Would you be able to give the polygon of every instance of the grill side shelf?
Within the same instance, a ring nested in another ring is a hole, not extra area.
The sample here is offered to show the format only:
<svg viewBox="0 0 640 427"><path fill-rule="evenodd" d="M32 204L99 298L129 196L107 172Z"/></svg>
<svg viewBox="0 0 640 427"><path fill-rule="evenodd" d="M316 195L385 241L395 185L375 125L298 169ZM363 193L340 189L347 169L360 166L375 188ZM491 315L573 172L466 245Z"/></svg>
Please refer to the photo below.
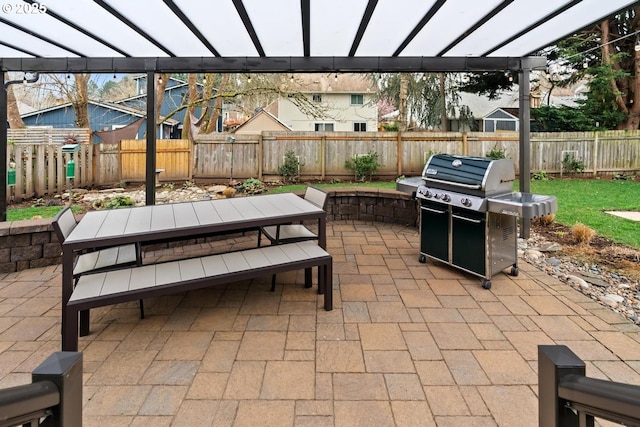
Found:
<svg viewBox="0 0 640 427"><path fill-rule="evenodd" d="M515 192L487 199L487 208L489 212L499 213L514 216L518 216L524 219L530 219L551 214L557 212L557 200L555 196L516 192Z"/></svg>

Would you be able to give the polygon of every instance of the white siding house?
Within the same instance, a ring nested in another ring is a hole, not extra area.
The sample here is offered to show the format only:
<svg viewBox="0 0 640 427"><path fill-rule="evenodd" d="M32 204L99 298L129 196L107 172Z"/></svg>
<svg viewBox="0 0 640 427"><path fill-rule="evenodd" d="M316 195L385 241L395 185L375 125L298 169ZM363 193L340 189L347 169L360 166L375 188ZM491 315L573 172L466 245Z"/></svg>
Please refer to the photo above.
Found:
<svg viewBox="0 0 640 427"><path fill-rule="evenodd" d="M377 131L378 117L375 95L377 90L376 86L363 75L353 74L324 74L295 74L291 92L298 92L306 97L306 102L301 103L294 98L281 97L266 109L294 131L363 131L373 132Z"/></svg>

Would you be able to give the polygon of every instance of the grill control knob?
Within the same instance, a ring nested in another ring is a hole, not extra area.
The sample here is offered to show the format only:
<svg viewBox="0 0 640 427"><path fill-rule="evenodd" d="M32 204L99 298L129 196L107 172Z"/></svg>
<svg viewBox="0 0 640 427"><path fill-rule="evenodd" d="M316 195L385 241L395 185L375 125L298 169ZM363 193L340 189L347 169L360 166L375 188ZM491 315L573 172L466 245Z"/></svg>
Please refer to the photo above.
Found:
<svg viewBox="0 0 640 427"><path fill-rule="evenodd" d="M441 196L441 200L445 202L449 202L451 201L451 197L450 196L446 194L442 194Z"/></svg>
<svg viewBox="0 0 640 427"><path fill-rule="evenodd" d="M430 190L426 188L419 188L417 192L425 198L431 198L432 196L432 194Z"/></svg>
<svg viewBox="0 0 640 427"><path fill-rule="evenodd" d="M461 203L463 206L470 207L472 203L470 199L465 197L466 198L461 198Z"/></svg>

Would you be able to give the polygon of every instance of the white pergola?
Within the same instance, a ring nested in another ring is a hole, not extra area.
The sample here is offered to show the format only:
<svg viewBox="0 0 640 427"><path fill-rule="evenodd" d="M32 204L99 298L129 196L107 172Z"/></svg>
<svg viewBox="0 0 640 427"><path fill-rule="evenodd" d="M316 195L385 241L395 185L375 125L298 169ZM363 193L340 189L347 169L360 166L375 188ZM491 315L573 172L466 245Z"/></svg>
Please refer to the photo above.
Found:
<svg viewBox="0 0 640 427"><path fill-rule="evenodd" d="M5 71L64 73L148 73L148 117L155 117L153 91L157 72L233 72L256 73L279 72L439 72L510 71L519 73L520 95L520 182L522 191L529 191L529 72L546 66L545 58L532 55L559 40L616 13L640 3L632 0L222 0L199 1L187 0L53 0L40 2L13 0L0 4L0 67ZM0 95L0 221L6 220L7 119L6 89ZM155 187L155 155L147 155L146 189ZM147 120L147 153L155 153L155 120ZM155 204L155 191L147 191L147 204Z"/></svg>

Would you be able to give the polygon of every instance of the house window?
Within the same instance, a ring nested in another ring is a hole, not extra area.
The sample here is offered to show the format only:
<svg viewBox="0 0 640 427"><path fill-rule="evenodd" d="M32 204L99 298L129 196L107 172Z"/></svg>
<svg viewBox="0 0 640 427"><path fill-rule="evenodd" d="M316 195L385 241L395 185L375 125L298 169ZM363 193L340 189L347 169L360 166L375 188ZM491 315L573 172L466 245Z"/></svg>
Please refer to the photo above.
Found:
<svg viewBox="0 0 640 427"><path fill-rule="evenodd" d="M322 102L322 94L313 94L312 97L312 101L316 103L318 103Z"/></svg>
<svg viewBox="0 0 640 427"><path fill-rule="evenodd" d="M351 105L363 105L364 103L364 96L361 94L351 94Z"/></svg>
<svg viewBox="0 0 640 427"><path fill-rule="evenodd" d="M367 130L366 126L366 122L354 122L353 124L353 128L354 132L366 132Z"/></svg>
<svg viewBox="0 0 640 427"><path fill-rule="evenodd" d="M334 130L334 126L333 123L315 123L314 128L315 131L332 131Z"/></svg>

